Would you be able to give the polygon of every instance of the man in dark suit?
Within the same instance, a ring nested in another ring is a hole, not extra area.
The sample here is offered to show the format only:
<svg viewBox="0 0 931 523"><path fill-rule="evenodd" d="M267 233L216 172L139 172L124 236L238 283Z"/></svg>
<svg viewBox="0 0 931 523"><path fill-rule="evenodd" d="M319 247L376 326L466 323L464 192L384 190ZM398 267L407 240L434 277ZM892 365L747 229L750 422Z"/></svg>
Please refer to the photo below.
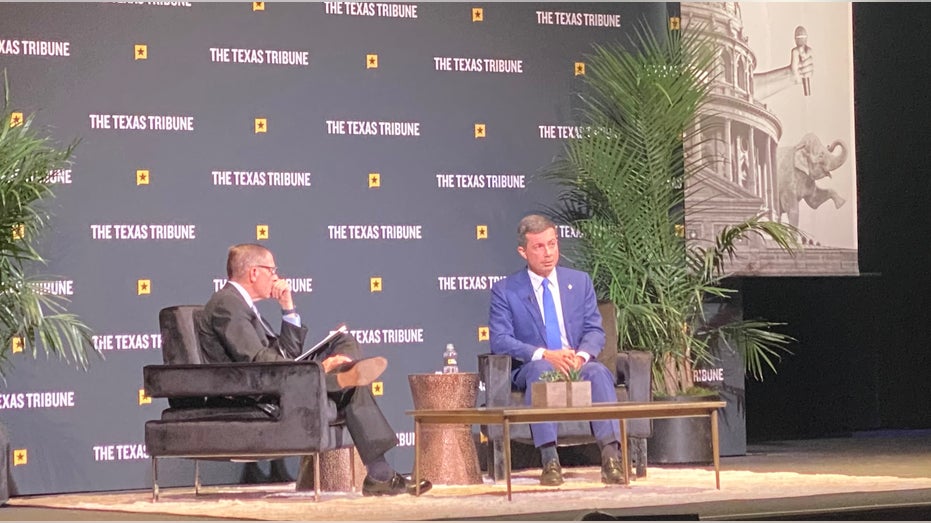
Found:
<svg viewBox="0 0 931 523"><path fill-rule="evenodd" d="M263 246L255 244L240 244L229 248L227 263L228 283L213 295L196 321L198 336L205 363L237 362L288 361L301 354L307 330L295 308L288 281L279 277L272 253ZM397 438L377 404L368 386L384 371L387 361L383 358L363 358L357 342L350 334L341 334L312 358L325 369L328 395L344 418L367 472L362 491L364 495L394 495L406 492L414 494L416 485L390 467L383 455L399 443ZM277 300L283 311L279 336L260 315L253 302L269 298ZM420 493L433 486L425 479L421 482Z"/></svg>
<svg viewBox="0 0 931 523"><path fill-rule="evenodd" d="M555 224L545 216L533 214L522 218L518 228L518 252L527 262L528 266L493 285L490 309L490 348L493 353L510 355L512 359L512 385L519 390L526 390L525 399L527 406L532 403L530 383L538 380L541 374L555 369L564 372L579 368L583 380L591 381L593 402L617 402L614 386L616 374L595 359L604 346L605 338L592 281L587 273L558 266L559 250ZM623 479L620 457L618 424L612 420L591 423L593 433L601 448L602 462L602 482L610 484L622 483ZM530 425L535 446L540 449L543 467L540 483L544 485L560 485L563 480L556 447L557 431L555 423L539 423Z"/></svg>

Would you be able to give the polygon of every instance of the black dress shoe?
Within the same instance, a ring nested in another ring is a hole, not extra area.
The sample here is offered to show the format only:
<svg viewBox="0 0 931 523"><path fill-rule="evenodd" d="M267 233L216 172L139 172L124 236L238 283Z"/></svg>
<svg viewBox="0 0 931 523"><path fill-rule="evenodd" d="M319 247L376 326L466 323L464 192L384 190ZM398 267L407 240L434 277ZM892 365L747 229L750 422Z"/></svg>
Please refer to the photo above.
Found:
<svg viewBox="0 0 931 523"><path fill-rule="evenodd" d="M367 475L363 481L362 492L363 496L392 496L406 493L412 495L416 495L417 486L413 481L397 473L393 477L386 481L378 481L373 479ZM420 482L420 493L422 494L430 490L433 485L429 480L423 479Z"/></svg>
<svg viewBox="0 0 931 523"><path fill-rule="evenodd" d="M616 457L609 457L602 460L601 472L602 482L606 484L624 484L624 472L621 463L620 458Z"/></svg>
<svg viewBox="0 0 931 523"><path fill-rule="evenodd" d="M551 460L544 465L540 480L540 484L546 486L557 486L563 484L564 480L563 478L560 464L558 460Z"/></svg>

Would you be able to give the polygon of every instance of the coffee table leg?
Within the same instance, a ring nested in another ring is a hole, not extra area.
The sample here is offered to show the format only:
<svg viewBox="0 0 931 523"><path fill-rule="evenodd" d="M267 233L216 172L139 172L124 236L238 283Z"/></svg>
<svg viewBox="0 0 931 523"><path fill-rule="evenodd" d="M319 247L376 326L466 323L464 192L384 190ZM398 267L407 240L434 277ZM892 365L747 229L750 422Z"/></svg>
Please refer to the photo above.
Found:
<svg viewBox="0 0 931 523"><path fill-rule="evenodd" d="M620 427L620 438L621 456L624 473L624 485L630 485L630 479L629 475L630 469L629 451L626 418L619 419Z"/></svg>
<svg viewBox="0 0 931 523"><path fill-rule="evenodd" d="M719 463L719 450L718 427L718 422L717 411L713 410L710 414L711 430L712 446L713 460L715 472L716 489L720 490Z"/></svg>
<svg viewBox="0 0 931 523"><path fill-rule="evenodd" d="M511 452L510 443L509 422L506 418L503 422L503 430L504 460L507 496L508 501L511 501L512 497L511 482Z"/></svg>
<svg viewBox="0 0 931 523"><path fill-rule="evenodd" d="M419 465L420 457L421 429L421 423L419 418L415 418L415 445L414 468L415 496L420 496L420 469Z"/></svg>

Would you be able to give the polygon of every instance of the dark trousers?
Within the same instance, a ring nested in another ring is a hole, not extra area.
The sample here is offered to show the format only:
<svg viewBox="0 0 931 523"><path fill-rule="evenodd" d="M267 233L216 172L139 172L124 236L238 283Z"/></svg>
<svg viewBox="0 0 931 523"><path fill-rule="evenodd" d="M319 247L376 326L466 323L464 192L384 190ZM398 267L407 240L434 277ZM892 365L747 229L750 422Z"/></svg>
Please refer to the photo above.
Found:
<svg viewBox="0 0 931 523"><path fill-rule="evenodd" d="M382 456L389 450L398 444L397 436L377 404L369 386L345 388L340 387L334 374L328 373L326 377L328 396L336 405L337 411L346 421L346 425L358 451L363 464L367 464ZM340 354L347 356L353 360L357 360L363 357L360 347L354 337L349 334L342 334L334 339L330 344L313 357L314 361L321 362L329 356Z"/></svg>

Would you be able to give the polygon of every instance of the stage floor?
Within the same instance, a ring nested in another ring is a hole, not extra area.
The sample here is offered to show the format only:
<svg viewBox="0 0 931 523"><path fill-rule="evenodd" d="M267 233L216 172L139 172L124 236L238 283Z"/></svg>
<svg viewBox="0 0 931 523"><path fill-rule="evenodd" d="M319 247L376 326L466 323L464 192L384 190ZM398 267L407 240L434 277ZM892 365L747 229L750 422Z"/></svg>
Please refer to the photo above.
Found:
<svg viewBox="0 0 931 523"><path fill-rule="evenodd" d="M166 489L165 511L146 501L148 492L70 494L14 498L0 510L0 520L210 520L215 519L348 520L573 520L596 517L622 519L794 520L931 520L931 431L885 431L853 434L849 437L748 444L748 455L722 458L722 490L715 491L712 468L650 466L647 478L636 481L629 487L599 487L597 467L567 468L567 483L558 490L544 489L534 484L538 470L518 471L513 503L503 499L503 485L481 485L473 487L438 487L422 498L363 498L357 494L332 494L316 505L305 496L288 493L294 485L254 486L237 490L221 487L194 501L189 489Z"/></svg>

